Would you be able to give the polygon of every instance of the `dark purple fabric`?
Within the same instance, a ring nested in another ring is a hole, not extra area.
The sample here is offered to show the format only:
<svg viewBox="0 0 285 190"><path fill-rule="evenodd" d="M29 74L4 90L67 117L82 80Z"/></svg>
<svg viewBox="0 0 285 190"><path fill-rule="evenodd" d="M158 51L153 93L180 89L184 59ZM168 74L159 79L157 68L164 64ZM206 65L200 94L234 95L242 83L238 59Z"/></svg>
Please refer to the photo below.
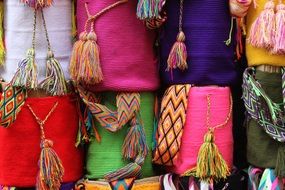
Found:
<svg viewBox="0 0 285 190"><path fill-rule="evenodd" d="M178 32L179 14L179 0L169 0L166 4L166 10L168 19L162 29L160 40L161 42L161 63L160 68L162 80L166 85L175 84L182 84L184 83L200 85L230 85L236 83L237 74L234 63L234 38L232 38L232 42L230 46L228 46L223 42L228 39L231 21L229 10L228 0L185 0L184 3L183 28L186 38L186 43L188 55L188 70L184 71L177 69L173 70L173 80L171 80L170 72L165 71L167 67L167 59L171 48L175 41Z"/></svg>
<svg viewBox="0 0 285 190"><path fill-rule="evenodd" d="M74 189L75 183L71 182L69 183L65 183L61 185L60 190L70 190Z"/></svg>

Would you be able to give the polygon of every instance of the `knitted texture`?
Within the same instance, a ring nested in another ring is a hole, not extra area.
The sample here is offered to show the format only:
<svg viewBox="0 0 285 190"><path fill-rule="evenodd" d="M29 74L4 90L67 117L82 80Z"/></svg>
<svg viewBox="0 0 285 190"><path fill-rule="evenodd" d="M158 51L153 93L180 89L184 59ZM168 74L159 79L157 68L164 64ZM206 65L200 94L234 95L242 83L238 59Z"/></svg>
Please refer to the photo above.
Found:
<svg viewBox="0 0 285 190"><path fill-rule="evenodd" d="M110 172L125 166L128 162L122 158L122 147L124 140L125 136L127 135L128 125L124 126L121 130L115 133L111 133L104 128L96 121L97 130L101 137L101 141L99 144L95 139L91 141L88 147L87 156L87 164L86 162L87 173L86 177L89 179L99 179L103 178L106 173ZM141 101L140 108L141 117L143 122L144 129L146 134L147 146L151 147L153 127L153 122L154 114L153 110L154 102L154 97L152 93L141 93L140 96ZM116 110L116 93L109 92L103 94L101 104L106 105L109 109ZM142 177L148 177L153 175L151 160L151 154L150 151L143 165L142 170Z"/></svg>
<svg viewBox="0 0 285 190"><path fill-rule="evenodd" d="M185 43L187 47L187 57L188 69L184 71L177 69L173 69L173 79L172 81L171 72L166 72L167 66L167 60L172 46L176 39L178 33L179 15L179 1L167 1L166 4L167 20L162 28L161 39L161 59L160 72L164 83L168 84L184 84L211 85L227 85L235 83L236 78L236 74L234 63L234 44L233 42L228 46L224 43L229 37L231 25L231 17L229 11L229 4L228 0L206 0L201 3L201 1L195 0L185 1L184 0L183 23L182 27L186 37Z"/></svg>
<svg viewBox="0 0 285 190"><path fill-rule="evenodd" d="M108 90L117 91L140 91L157 90L159 83L158 76L157 61L154 54L153 47L155 37L154 32L145 28L143 22L139 21L135 16L136 12L136 1L128 1L128 2L117 6L104 13L95 20L95 25L94 30L97 36L97 42L100 49L100 59L103 75L103 81L100 83L88 88L93 91L104 91ZM84 26L87 19L87 16L85 8L85 2L88 2L88 7L90 14L95 14L116 1L108 0L103 1L99 0L83 0L77 2L77 15L78 33L84 32Z"/></svg>
<svg viewBox="0 0 285 190"><path fill-rule="evenodd" d="M250 43L246 43L246 54L249 66L260 65L264 64L268 65L281 66L285 66L285 56L283 55L274 55L270 54L270 52L263 48L259 48L253 47ZM264 8L265 3L269 1L267 0L256 0L256 3L259 5L255 8L254 9L254 4L252 3L248 11L246 22L247 29L247 35L249 35L252 24L256 19ZM272 0L276 3L274 4L277 5L279 1L277 0Z"/></svg>
<svg viewBox="0 0 285 190"><path fill-rule="evenodd" d="M211 93L210 120L210 126L214 126L222 123L225 121L230 110L230 89L227 87L192 87L190 90L188 100L188 107L186 117L186 122L184 127L184 131L182 136L181 145L177 162L175 162L172 171L178 174L183 174L187 170L193 169L196 165L199 148L204 141L204 136L207 131L207 100L206 96ZM232 167L233 157L233 146L232 125L232 120L230 120L226 125L214 130L215 143L227 164L230 169Z"/></svg>
<svg viewBox="0 0 285 190"><path fill-rule="evenodd" d="M278 147L284 143L280 143L269 136L259 124L254 119L250 119L247 126L247 158L249 163L257 167L266 168L275 168L277 155L278 151ZM282 102L281 76L280 74L274 73L268 73L257 70L256 73L256 79L261 85L263 89L271 99L273 101L278 103Z"/></svg>
<svg viewBox="0 0 285 190"><path fill-rule="evenodd" d="M19 187L31 187L36 185L36 178L38 171L38 162L40 155L40 130L39 126L28 107L24 105L15 122L8 129L0 128L0 138L2 139L0 142L1 155L0 160L0 184ZM53 147L61 160L65 171L63 178L64 183L78 180L83 175L83 152L75 147L75 142L77 134L79 121L77 113L76 100L74 96L64 96L60 97L27 98L26 103L30 105L40 118L44 118L51 108L54 103L58 101L58 106L55 110L53 115L48 119L44 127L46 137L52 140L54 145Z"/></svg>
<svg viewBox="0 0 285 190"><path fill-rule="evenodd" d="M5 67L0 68L0 74L6 81L10 81L14 75L18 65L18 62L23 59L28 48L31 48L32 44L33 18L33 12L31 8L22 4L17 0L10 0L4 2L5 13L4 18L4 29L6 49L7 50ZM51 44L56 58L60 63L64 72L66 79L69 79L69 75L68 68L72 45L71 24L71 1L67 0L55 0L51 9L44 9L47 27ZM45 78L47 51L47 46L42 20L38 19L36 39L36 62L38 70L38 78L40 83ZM39 10L38 14L38 18L41 18Z"/></svg>

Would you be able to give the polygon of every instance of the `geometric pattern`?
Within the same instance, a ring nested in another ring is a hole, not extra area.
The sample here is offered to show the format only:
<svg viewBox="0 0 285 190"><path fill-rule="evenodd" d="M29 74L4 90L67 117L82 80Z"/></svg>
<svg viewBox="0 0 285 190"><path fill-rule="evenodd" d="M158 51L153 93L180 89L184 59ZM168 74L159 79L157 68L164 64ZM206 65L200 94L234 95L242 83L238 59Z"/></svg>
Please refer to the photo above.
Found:
<svg viewBox="0 0 285 190"><path fill-rule="evenodd" d="M11 85L7 85L1 95L0 106L0 125L5 128L9 127L16 119L18 114L21 110L21 109L25 102L25 100L27 97L27 95L26 90L20 87L14 87Z"/></svg>
<svg viewBox="0 0 285 190"><path fill-rule="evenodd" d="M132 188L135 178L126 178L128 179L124 179L110 182L110 186L112 187L112 190L130 190Z"/></svg>
<svg viewBox="0 0 285 190"><path fill-rule="evenodd" d="M186 119L186 115L188 96L191 85L187 84L188 85L174 85L168 88L165 93L162 100L161 106L160 119L159 118L157 133L158 133L157 146L154 155L153 162L157 164L161 164L169 166L172 166L178 155L180 147L182 134L183 134L183 129Z"/></svg>
<svg viewBox="0 0 285 190"><path fill-rule="evenodd" d="M254 72L251 68L245 70L243 77L243 96L242 96L246 109L248 115L253 119L258 122L258 123L270 137L280 142L285 142L285 125L283 117L284 113L281 105L273 102L271 100L264 91L261 86L253 77L251 73Z"/></svg>
<svg viewBox="0 0 285 190"><path fill-rule="evenodd" d="M95 118L100 124L101 126L111 132L115 132L119 130L131 119L135 116L134 112L139 112L140 105L140 97L139 93L118 93L117 98L116 96L117 110L115 111L111 110L106 106L99 103L98 100L99 100L94 93L91 92L83 89L82 87L78 86L77 88L81 97L83 101L87 106L92 114Z"/></svg>

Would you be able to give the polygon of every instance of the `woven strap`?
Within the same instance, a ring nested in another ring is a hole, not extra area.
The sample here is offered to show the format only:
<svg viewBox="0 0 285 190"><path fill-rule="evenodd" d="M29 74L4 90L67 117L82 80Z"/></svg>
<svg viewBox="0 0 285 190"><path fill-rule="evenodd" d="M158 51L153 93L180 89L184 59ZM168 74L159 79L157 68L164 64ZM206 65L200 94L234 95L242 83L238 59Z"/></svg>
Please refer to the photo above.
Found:
<svg viewBox="0 0 285 190"><path fill-rule="evenodd" d="M16 120L17 116L21 110L21 109L24 104L27 97L26 90L22 89L24 88L16 87L14 87L10 84L6 86L6 87L2 93L0 103L0 124L1 126L6 128L8 127Z"/></svg>
<svg viewBox="0 0 285 190"><path fill-rule="evenodd" d="M190 85L173 85L167 89L162 100L160 120L159 119L157 134L158 132L158 144L155 151L153 162L157 164L162 164L166 165L171 166L176 159L180 148L182 134L183 132L183 127L185 123L186 119L186 115L188 94L190 89Z"/></svg>
<svg viewBox="0 0 285 190"><path fill-rule="evenodd" d="M248 113L251 118L257 121L260 126L264 129L266 133L274 139L280 142L285 142L285 128L283 118L282 104L278 104L273 102L267 95L264 91L259 83L255 80L253 76L254 72L253 68L249 68L245 70L243 77L243 98L247 113Z"/></svg>

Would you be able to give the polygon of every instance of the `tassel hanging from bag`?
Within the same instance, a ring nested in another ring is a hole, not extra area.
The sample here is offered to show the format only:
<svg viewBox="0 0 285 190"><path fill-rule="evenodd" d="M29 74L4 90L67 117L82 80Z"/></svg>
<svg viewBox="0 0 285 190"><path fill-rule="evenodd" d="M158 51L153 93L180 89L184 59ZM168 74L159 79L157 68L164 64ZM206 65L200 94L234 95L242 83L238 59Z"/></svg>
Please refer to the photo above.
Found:
<svg viewBox="0 0 285 190"><path fill-rule="evenodd" d="M41 134L41 152L38 165L39 165L39 171L38 173L36 186L37 190L59 190L60 188L64 173L64 169L61 161L56 153L52 147L53 147L53 142L50 140L46 139L44 130L44 126L46 122L55 110L58 105L57 101L53 106L52 108L43 120L38 117L30 105L28 103L27 105L32 114L39 125Z"/></svg>
<svg viewBox="0 0 285 190"><path fill-rule="evenodd" d="M53 0L21 0L21 2L27 4L27 5L36 9L47 7L51 6L53 2Z"/></svg>
<svg viewBox="0 0 285 190"><path fill-rule="evenodd" d="M274 10L275 6L273 0L270 0L265 4L264 9L252 24L249 36L248 41L251 45L255 47L262 48L270 49L275 46L274 45L275 25L275 14Z"/></svg>
<svg viewBox="0 0 285 190"><path fill-rule="evenodd" d="M271 53L276 54L284 54L285 52L285 6L282 2L281 0L280 0L278 5L277 6L277 10L275 19L276 27L274 42L274 46L271 52Z"/></svg>
<svg viewBox="0 0 285 190"><path fill-rule="evenodd" d="M47 91L49 93L54 96L58 96L67 94L67 89L64 74L60 64L55 58L53 53L51 50L51 46L48 35L45 18L44 15L43 10L41 10L42 18L47 41L48 45L47 64L46 65L46 78L40 85L40 87Z"/></svg>
<svg viewBox="0 0 285 190"><path fill-rule="evenodd" d="M4 5L3 1L0 1L0 66L3 65L4 65L5 59L5 53L4 38L3 22L4 16Z"/></svg>
<svg viewBox="0 0 285 190"><path fill-rule="evenodd" d="M32 44L32 48L28 49L26 55L27 57L19 62L17 71L16 72L11 82L11 83L13 86L17 86L24 87L30 89L36 89L38 81L37 80L37 67L35 61L35 44L36 26L37 22L36 15L37 13L35 9L34 11L34 16L33 31Z"/></svg>
<svg viewBox="0 0 285 190"><path fill-rule="evenodd" d="M135 159L140 153L144 158L148 153L148 147L146 143L146 138L145 133L141 120L139 113L135 113L136 116L135 116L131 122L131 127L130 127L127 135L125 138L123 145L123 154L124 158L129 159Z"/></svg>
<svg viewBox="0 0 285 190"><path fill-rule="evenodd" d="M81 58L82 54L83 46L87 39L87 32L85 31L81 33L78 40L74 43L72 52L71 56L70 65L70 69L69 67L71 78L75 81L79 81L78 74L80 63Z"/></svg>
<svg viewBox="0 0 285 190"><path fill-rule="evenodd" d="M147 19L159 18L159 14L162 8L165 3L165 0L139 0L137 6L137 13L136 13L138 18L142 20Z"/></svg>
<svg viewBox="0 0 285 190"><path fill-rule="evenodd" d="M21 61L20 62L18 66L18 68L11 82L12 85L15 86L24 87L30 89L36 89L37 87L37 69L35 61L35 50L32 48L27 51L27 57Z"/></svg>
<svg viewBox="0 0 285 190"><path fill-rule="evenodd" d="M179 23L179 31L177 36L176 41L172 47L167 61L168 65L166 71L170 71L171 73L171 77L173 80L173 69L176 69L177 67L182 71L187 69L188 68L187 61L187 51L185 43L185 35L182 29L183 20L183 4L184 0L180 0L180 4Z"/></svg>

